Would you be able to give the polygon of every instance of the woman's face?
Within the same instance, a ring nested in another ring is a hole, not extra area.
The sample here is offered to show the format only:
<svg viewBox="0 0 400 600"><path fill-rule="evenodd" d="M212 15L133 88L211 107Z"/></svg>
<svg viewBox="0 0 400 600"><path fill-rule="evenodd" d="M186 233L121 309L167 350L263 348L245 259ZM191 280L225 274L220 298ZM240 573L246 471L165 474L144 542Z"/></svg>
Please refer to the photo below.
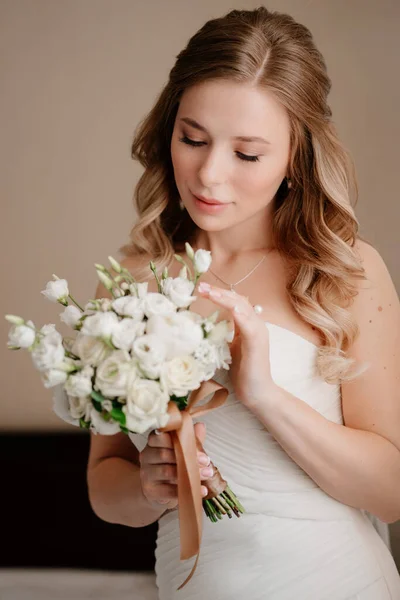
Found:
<svg viewBox="0 0 400 600"><path fill-rule="evenodd" d="M269 214L269 206L287 172L290 149L290 123L286 111L269 92L240 83L219 80L203 82L186 90L182 96L174 126L171 143L171 154L176 184L183 204L198 227L208 231L219 231ZM198 200L199 195L206 200L217 201L224 204L210 205Z"/></svg>

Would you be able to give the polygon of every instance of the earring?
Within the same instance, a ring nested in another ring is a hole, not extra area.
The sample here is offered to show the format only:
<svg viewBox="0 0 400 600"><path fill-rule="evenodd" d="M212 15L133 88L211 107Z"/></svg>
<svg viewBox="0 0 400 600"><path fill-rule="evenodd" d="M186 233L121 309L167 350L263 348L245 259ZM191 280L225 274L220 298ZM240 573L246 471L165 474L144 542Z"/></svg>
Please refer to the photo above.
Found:
<svg viewBox="0 0 400 600"><path fill-rule="evenodd" d="M179 207L181 211L185 210L185 207L183 202L182 199L179 199Z"/></svg>
<svg viewBox="0 0 400 600"><path fill-rule="evenodd" d="M293 185L291 180L287 178L286 179L287 186L290 190L292 188L292 184Z"/></svg>

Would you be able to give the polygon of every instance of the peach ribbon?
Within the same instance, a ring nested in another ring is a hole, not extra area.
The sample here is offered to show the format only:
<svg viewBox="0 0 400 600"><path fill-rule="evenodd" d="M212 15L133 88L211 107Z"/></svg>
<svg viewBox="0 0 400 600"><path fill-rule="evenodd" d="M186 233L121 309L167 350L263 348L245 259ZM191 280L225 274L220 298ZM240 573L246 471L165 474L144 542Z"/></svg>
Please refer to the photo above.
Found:
<svg viewBox="0 0 400 600"><path fill-rule="evenodd" d="M165 427L157 429L161 432L171 432L177 462L178 494L178 505L181 549L180 559L185 560L197 554L196 560L191 572L184 582L179 586L178 590L184 587L194 574L198 563L202 534L202 509L201 483L197 458L197 448L193 420L193 416L200 416L224 404L228 394L228 390L213 380L202 382L201 387L191 393L186 407L182 412L172 400L168 406L169 421ZM212 393L213 395L209 402L196 408L196 404Z"/></svg>

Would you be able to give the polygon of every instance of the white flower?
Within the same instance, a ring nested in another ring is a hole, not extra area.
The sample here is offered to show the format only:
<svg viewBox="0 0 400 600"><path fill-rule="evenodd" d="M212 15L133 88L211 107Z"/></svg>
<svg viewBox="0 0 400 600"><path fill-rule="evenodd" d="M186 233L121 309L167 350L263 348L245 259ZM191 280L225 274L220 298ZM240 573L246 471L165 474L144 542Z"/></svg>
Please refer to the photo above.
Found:
<svg viewBox="0 0 400 600"><path fill-rule="evenodd" d="M164 389L167 391L168 395L185 396L191 391L200 387L201 382L203 378L203 374L199 364L193 357L188 355L188 356L177 357L163 364L161 370L160 381Z"/></svg>
<svg viewBox="0 0 400 600"><path fill-rule="evenodd" d="M79 426L79 417L72 417L70 411L70 402L67 394L62 384L61 384L54 388L53 395L53 410L58 417L64 421L75 426Z"/></svg>
<svg viewBox="0 0 400 600"><path fill-rule="evenodd" d="M118 324L112 336L112 342L115 347L121 349L127 350L131 350L134 340L138 337L143 335L145 331L146 326L146 322L136 322L131 318L123 318Z"/></svg>
<svg viewBox="0 0 400 600"><path fill-rule="evenodd" d="M94 373L94 369L89 366L85 366L83 369L69 376L67 381L64 387L67 392L70 396L81 397L90 395L92 391L92 377Z"/></svg>
<svg viewBox="0 0 400 600"><path fill-rule="evenodd" d="M182 312L162 317L158 316L151 317L147 322L146 331L149 334L154 334L158 339L164 343L167 349L167 360L171 359L175 357L193 353L198 344L203 340L203 332L199 323L194 322L192 318L185 312Z"/></svg>
<svg viewBox="0 0 400 600"><path fill-rule="evenodd" d="M126 397L128 388L138 376L135 362L131 358L130 354L124 350L116 350L103 362L97 368L95 383L95 388L100 390L104 397Z"/></svg>
<svg viewBox="0 0 400 600"><path fill-rule="evenodd" d="M131 431L137 433L143 433L149 429L163 427L167 424L169 418L167 411L169 396L157 381L142 379L136 379L128 390L127 403L122 409L126 417L126 427Z"/></svg>
<svg viewBox="0 0 400 600"><path fill-rule="evenodd" d="M200 249L195 252L194 259L194 266L197 273L201 274L207 272L211 264L212 260L210 251L202 249Z"/></svg>
<svg viewBox="0 0 400 600"><path fill-rule="evenodd" d="M139 322L143 320L144 316L144 313L142 305L142 301L136 297L130 296L124 296L112 301L112 307L119 315L131 317L135 322Z"/></svg>
<svg viewBox="0 0 400 600"><path fill-rule="evenodd" d="M194 358L200 362L203 372L203 380L207 380L211 378L214 374L218 367L220 369L220 359L218 349L215 345L209 343L207 339L204 339L199 345L196 349L194 353Z"/></svg>
<svg viewBox="0 0 400 600"><path fill-rule="evenodd" d="M211 343L218 345L222 344L224 342L229 340L231 336L231 331L229 331L228 322L224 321L216 323L208 335L207 340Z"/></svg>
<svg viewBox="0 0 400 600"><path fill-rule="evenodd" d="M58 279L54 274L55 281L49 281L46 285L46 289L40 292L52 302L61 302L63 303L68 301L69 292L67 280L63 279Z"/></svg>
<svg viewBox="0 0 400 600"><path fill-rule="evenodd" d="M169 277L163 281L162 285L163 293L179 308L186 308L197 298L192 295L194 287L194 283L187 279L181 277L173 278Z"/></svg>
<svg viewBox="0 0 400 600"><path fill-rule="evenodd" d="M60 320L72 328L75 328L78 322L82 315L82 312L76 307L72 305L68 305L65 309L60 315Z"/></svg>
<svg viewBox="0 0 400 600"><path fill-rule="evenodd" d="M112 420L108 421L104 420L99 412L93 407L90 412L90 417L91 423L90 428L91 432L95 434L106 435L113 435L120 432L120 427L119 423Z"/></svg>
<svg viewBox="0 0 400 600"><path fill-rule="evenodd" d="M135 284L133 283L129 285L129 290L132 295L133 296L137 297L140 299L142 299L147 295L148 291L148 282L143 282Z"/></svg>
<svg viewBox="0 0 400 600"><path fill-rule="evenodd" d="M137 338L133 344L133 352L139 361L139 367L149 379L156 379L159 377L161 365L166 359L167 349L164 342L156 336L151 334L147 334Z"/></svg>
<svg viewBox="0 0 400 600"><path fill-rule="evenodd" d="M79 333L72 345L71 352L79 357L84 365L98 366L101 362L105 360L112 351L101 339Z"/></svg>
<svg viewBox="0 0 400 600"><path fill-rule="evenodd" d="M176 312L176 307L172 301L162 294L154 292L155 293L150 292L144 297L143 302L143 307L145 314L148 318L157 315L157 316L173 314Z"/></svg>
<svg viewBox="0 0 400 600"><path fill-rule="evenodd" d="M53 368L57 368L60 363L64 360L65 352L62 342L62 337L60 333L56 331L54 325L47 325L42 328L41 332L46 334L40 340L39 344L31 351L32 359L36 368L43 372Z"/></svg>
<svg viewBox="0 0 400 600"><path fill-rule="evenodd" d="M36 336L35 328L32 321L28 321L26 324L18 325L13 326L10 330L8 336L8 346L12 346L22 348L28 348L34 343Z"/></svg>
<svg viewBox="0 0 400 600"><path fill-rule="evenodd" d="M97 312L97 313L86 318L81 329L81 334L92 336L106 338L111 338L119 322L118 316L113 312Z"/></svg>
<svg viewBox="0 0 400 600"><path fill-rule="evenodd" d="M41 377L43 383L45 388L51 388L64 383L67 379L67 372L57 369L50 369L50 370L42 372Z"/></svg>
<svg viewBox="0 0 400 600"><path fill-rule="evenodd" d="M69 404L69 410L70 414L73 419L77 419L84 418L85 421L89 420L92 407L91 400L89 396L78 397L70 396L67 391L67 395Z"/></svg>
<svg viewBox="0 0 400 600"><path fill-rule="evenodd" d="M108 298L100 298L102 299L98 299L99 305L99 310L102 312L106 312L111 310L112 308L112 300Z"/></svg>

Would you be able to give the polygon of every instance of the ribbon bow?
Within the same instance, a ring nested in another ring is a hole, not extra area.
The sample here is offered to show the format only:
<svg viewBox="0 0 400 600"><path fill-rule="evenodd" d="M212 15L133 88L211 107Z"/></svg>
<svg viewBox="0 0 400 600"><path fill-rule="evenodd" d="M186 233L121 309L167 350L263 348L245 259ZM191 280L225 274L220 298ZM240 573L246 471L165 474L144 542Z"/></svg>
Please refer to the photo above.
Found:
<svg viewBox="0 0 400 600"><path fill-rule="evenodd" d="M180 557L182 561L197 555L196 560L191 572L185 581L179 586L178 590L184 587L194 574L198 563L202 534L202 509L201 484L197 459L197 450L196 439L193 421L193 417L202 415L224 404L228 394L228 390L214 380L202 382L201 387L191 393L187 406L184 410L180 410L174 402L169 402L168 408L169 420L166 426L159 428L159 432L170 432L176 457L177 465L178 506L181 548ZM196 404L212 393L212 398L204 405L196 408Z"/></svg>

